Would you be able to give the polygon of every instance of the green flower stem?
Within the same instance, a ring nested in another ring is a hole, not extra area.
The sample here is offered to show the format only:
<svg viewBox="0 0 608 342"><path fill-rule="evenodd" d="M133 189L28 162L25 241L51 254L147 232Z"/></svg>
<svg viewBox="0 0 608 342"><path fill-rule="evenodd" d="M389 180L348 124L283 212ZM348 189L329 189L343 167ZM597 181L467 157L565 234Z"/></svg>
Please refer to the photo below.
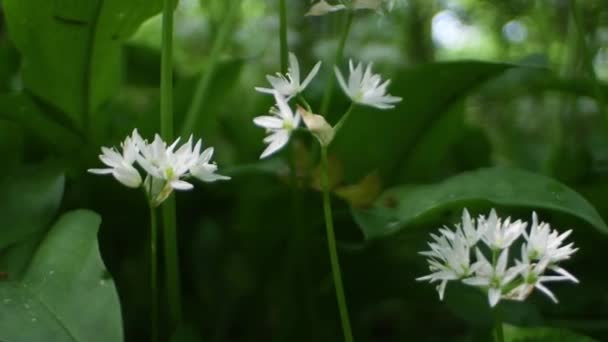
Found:
<svg viewBox="0 0 608 342"><path fill-rule="evenodd" d="M499 308L495 308L493 311L495 318L494 322L495 326L494 329L494 341L497 342L504 342L504 335L503 328L502 319Z"/></svg>
<svg viewBox="0 0 608 342"><path fill-rule="evenodd" d="M163 5L163 13L161 65L161 116L160 129L162 137L167 141L173 140L173 84L172 80L173 68L173 22L174 0L164 0ZM170 196L162 206L163 229L164 235L164 252L168 294L169 302L170 322L173 329L177 326L181 319L180 287L179 278L179 267L177 253L177 234L175 214L175 202L174 197Z"/></svg>
<svg viewBox="0 0 608 342"><path fill-rule="evenodd" d="M298 99L305 107L308 112L312 113L312 109L310 105L307 101L303 95L299 94L297 95Z"/></svg>
<svg viewBox="0 0 608 342"><path fill-rule="evenodd" d="M163 0L162 42L161 61L161 83L160 87L161 95L161 107L160 126L161 136L167 141L173 140L174 131L173 130L173 85L172 81L173 67L173 20L174 0Z"/></svg>
<svg viewBox="0 0 608 342"><path fill-rule="evenodd" d="M196 87L192 100L184 120L181 131L181 136L187 136L193 133L198 124L198 120L210 87L218 65L221 53L228 41L235 18L237 17L239 0L227 0L231 2L226 16L223 20L216 37L211 47L205 69L201 75ZM213 122L212 112L208 112L204 122Z"/></svg>
<svg viewBox="0 0 608 342"><path fill-rule="evenodd" d="M504 336L502 324L502 320L500 312L498 307L493 308L494 318L494 326L495 324L494 331L494 338L495 342L504 342ZM492 265L494 269L496 266L498 255L498 250L496 249L492 249Z"/></svg>
<svg viewBox="0 0 608 342"><path fill-rule="evenodd" d="M601 85L595 72L593 61L594 57L587 42L584 30L582 15L580 6L580 2L574 0L570 0L570 10L575 26L577 35L578 45L583 55L583 65L586 71L593 83L593 87L596 101L597 101L599 114L603 116L608 120L608 114L605 107L606 103L606 98L601 88Z"/></svg>
<svg viewBox="0 0 608 342"><path fill-rule="evenodd" d="M355 107L355 103L353 101L348 109L335 126L334 129L334 133L336 136L338 132L344 124L352 112Z"/></svg>
<svg viewBox="0 0 608 342"><path fill-rule="evenodd" d="M285 74L288 70L288 52L287 25L287 11L286 0L279 0L279 8L280 30L280 36L279 34L280 42L280 55L281 69L281 73Z"/></svg>
<svg viewBox="0 0 608 342"><path fill-rule="evenodd" d="M175 327L181 322L181 288L178 250L176 216L176 204L174 196L170 196L164 203L162 207L163 220L165 269L168 294L169 310L172 326Z"/></svg>
<svg viewBox="0 0 608 342"><path fill-rule="evenodd" d="M345 25L342 32L341 38L335 58L334 62L334 66L338 65L343 58L346 41L349 35L350 30L352 25L354 14L354 10L348 10L347 13L347 17ZM327 112L330 106L332 97L335 79L334 75L330 75L327 82L324 95L322 100L321 111L322 115L327 115Z"/></svg>
<svg viewBox="0 0 608 342"><path fill-rule="evenodd" d="M151 203L149 204L150 224L150 278L151 300L151 341L155 342L158 341L158 297L157 274L157 265L158 261L157 254L157 235L158 229L155 209Z"/></svg>
<svg viewBox="0 0 608 342"><path fill-rule="evenodd" d="M323 145L321 151L322 165L322 169L323 204L328 246L332 272L341 322L344 338L346 342L352 342L353 338L349 319L349 315L346 301L344 293L340 267L333 224L333 218L330 199L329 167L327 155L327 147Z"/></svg>

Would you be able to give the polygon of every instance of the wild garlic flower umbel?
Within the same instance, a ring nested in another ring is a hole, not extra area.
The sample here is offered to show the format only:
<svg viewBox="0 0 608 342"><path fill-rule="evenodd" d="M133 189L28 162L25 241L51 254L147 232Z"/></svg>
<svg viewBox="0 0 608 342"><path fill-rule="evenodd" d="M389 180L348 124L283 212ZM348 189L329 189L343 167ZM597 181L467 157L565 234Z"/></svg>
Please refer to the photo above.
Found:
<svg viewBox="0 0 608 342"><path fill-rule="evenodd" d="M446 227L439 230L439 235L431 234L433 241L428 244L430 250L419 253L427 257L431 274L416 279L438 284L437 289L441 300L443 299L447 283L451 281L459 281L468 285L477 287L486 292L490 306L494 307L502 299L524 301L536 288L557 303L556 296L544 285L549 282L566 281L578 283L577 279L558 264L569 259L578 249L573 247L573 243L565 244L565 240L573 231L569 230L561 234L551 228L548 223L538 223L537 214L533 213L531 229L527 230L528 223L519 220L512 222L510 218L500 219L493 209L487 217L480 215L475 221L464 208L461 223L456 225L453 230Z"/></svg>
<svg viewBox="0 0 608 342"><path fill-rule="evenodd" d="M123 185L133 188L143 187L152 205L158 206L175 190L190 190L194 186L185 180L193 177L205 182L212 182L218 180L227 180L231 177L216 174L217 166L211 160L214 149L210 147L201 152L202 143L199 139L194 145L192 136L185 144L177 148L180 138L176 139L171 145L167 146L160 136L156 135L153 141L149 143L141 137L136 129L121 144L121 150L120 154L114 147L102 147L102 154L98 157L108 167L101 169L89 169L88 171L95 174L111 174ZM140 171L137 166L145 173L145 180L141 178Z"/></svg>
<svg viewBox="0 0 608 342"><path fill-rule="evenodd" d="M394 108L395 104L401 101L401 98L387 94L387 88L390 83L390 79L383 82L380 75L372 73L372 63L369 63L366 68L361 62L355 66L351 59L349 62L349 74L348 81L346 81L339 69L335 67L335 73L341 87L347 96L354 102L363 105L374 107L380 109L389 109Z"/></svg>

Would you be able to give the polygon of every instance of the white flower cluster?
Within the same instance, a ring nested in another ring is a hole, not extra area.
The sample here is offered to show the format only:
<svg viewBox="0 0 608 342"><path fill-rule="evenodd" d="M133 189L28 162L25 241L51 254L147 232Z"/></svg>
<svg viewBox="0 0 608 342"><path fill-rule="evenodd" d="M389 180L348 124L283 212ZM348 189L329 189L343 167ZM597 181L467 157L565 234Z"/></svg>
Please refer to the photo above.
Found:
<svg viewBox="0 0 608 342"><path fill-rule="evenodd" d="M268 75L267 79L272 88L255 87L257 91L273 95L276 103L270 110L268 115L264 115L254 118L254 124L265 129L269 135L263 140L268 145L259 158L265 158L277 152L287 144L293 131L299 127L303 115L308 114L308 118L313 118L312 113L305 113L301 108L294 111L290 108L288 102L302 93L312 81L320 69L321 62L317 63L303 81L300 80L300 69L298 61L294 53L289 53L289 66L287 74ZM383 81L379 75L373 73L371 63L366 67L360 63L355 67L350 60L350 74L346 82L339 70L335 69L337 79L346 95L355 103L381 109L387 109L394 108L394 104L402 100L398 97L392 96L386 93L391 80ZM322 124L315 120L305 120L305 124L312 131ZM322 132L323 136L334 135L327 132ZM311 127L308 123L313 123L315 127Z"/></svg>
<svg viewBox="0 0 608 342"><path fill-rule="evenodd" d="M95 174L112 174L114 178L127 187L136 188L143 186L152 204L158 206L175 190L189 190L193 188L192 184L184 180L189 177L194 177L205 182L212 182L218 180L227 180L231 177L216 174L217 166L211 160L214 150L211 146L201 153L202 143L200 139L193 145L192 137L176 150L180 138L176 139L169 147L158 134L150 144L141 137L136 129L120 145L122 151L118 151L113 147L101 147L102 153L99 158L108 167L100 169L89 169L88 171ZM143 180L136 165L140 167L147 175Z"/></svg>
<svg viewBox="0 0 608 342"><path fill-rule="evenodd" d="M565 239L572 233L571 229L560 234L546 223L539 223L536 213L533 213L531 229L527 231L527 223L519 220L511 222L510 218L500 219L493 209L488 217L481 215L476 220L471 217L465 208L462 215L462 223L456 225L454 231L446 227L439 230L440 235L431 234L433 241L429 243L430 250L419 253L428 257L429 270L433 273L416 279L420 281L439 282L437 289L442 300L448 281L460 281L468 285L475 286L487 292L489 303L493 308L501 299L524 301L536 287L556 303L557 299L543 283L559 281L570 281L578 283L577 279L558 264L570 258L578 249L573 247L573 243L564 245ZM510 249L520 245L520 259L509 260ZM552 270L552 274L545 274Z"/></svg>

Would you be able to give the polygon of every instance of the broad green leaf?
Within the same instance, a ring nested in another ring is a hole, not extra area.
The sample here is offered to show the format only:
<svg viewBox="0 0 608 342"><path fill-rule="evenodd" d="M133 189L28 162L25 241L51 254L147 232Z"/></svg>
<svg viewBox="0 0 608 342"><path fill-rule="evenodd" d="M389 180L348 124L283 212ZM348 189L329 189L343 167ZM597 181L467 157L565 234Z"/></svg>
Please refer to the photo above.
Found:
<svg viewBox="0 0 608 342"><path fill-rule="evenodd" d="M54 152L60 152L61 154L73 156L82 151L83 138L71 124L62 120L60 115L53 115L54 111L50 108L45 108L34 100L27 94L21 93L19 94L6 94L0 95L0 119L2 119L13 122L21 126L27 138L32 137L43 145Z"/></svg>
<svg viewBox="0 0 608 342"><path fill-rule="evenodd" d="M392 110L383 111L361 107L356 108L335 139L331 153L336 154L348 170L347 179L353 181L361 178L375 169L379 168L382 175L389 178L399 172L402 163L414 150L427 133L440 119L443 114L486 81L512 67L514 65L470 61L428 64L399 72L393 79L388 91L392 94L402 97L403 101Z"/></svg>
<svg viewBox="0 0 608 342"><path fill-rule="evenodd" d="M106 271L98 251L97 234L98 228L101 221L98 215L90 211L78 210L63 215L42 239L31 259L22 278L9 280L0 282L0 340L7 342L52 341L58 342L67 341L93 342L98 341L122 341L121 315L118 297L113 282L105 277Z"/></svg>
<svg viewBox="0 0 608 342"><path fill-rule="evenodd" d="M595 342L596 340L586 336L580 335L571 331L559 328L541 327L527 328L514 326L505 324L503 327L505 338L505 342Z"/></svg>
<svg viewBox="0 0 608 342"><path fill-rule="evenodd" d="M65 179L62 170L49 164L37 164L17 169L0 177L0 215L0 250L10 245L21 241L36 233L45 229L54 217L59 206L63 195Z"/></svg>
<svg viewBox="0 0 608 342"><path fill-rule="evenodd" d="M85 125L91 113L115 91L121 79L121 43L131 35L145 19L158 12L161 7L161 0L92 0L88 1L58 0L41 1L33 0L5 0L3 5L11 38L22 55L22 76L24 84L27 89L53 106L68 114L69 118L79 127Z"/></svg>
<svg viewBox="0 0 608 342"><path fill-rule="evenodd" d="M382 237L396 232L419 220L429 219L440 215L443 210L454 209L460 210L464 207L480 203L488 203L501 206L524 207L553 210L571 215L585 221L596 228L602 233L607 234L608 228L603 220L591 204L583 197L566 186L550 178L520 170L497 167L462 173L437 184L425 185L401 186L386 190L370 209L354 210L354 215L367 239Z"/></svg>

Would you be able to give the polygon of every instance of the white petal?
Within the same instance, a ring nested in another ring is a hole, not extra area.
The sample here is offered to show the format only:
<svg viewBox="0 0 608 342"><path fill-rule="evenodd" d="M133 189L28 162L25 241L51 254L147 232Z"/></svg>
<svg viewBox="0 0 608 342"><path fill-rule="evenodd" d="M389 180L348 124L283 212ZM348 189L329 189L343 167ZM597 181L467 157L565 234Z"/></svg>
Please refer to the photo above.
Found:
<svg viewBox="0 0 608 342"><path fill-rule="evenodd" d="M313 68L302 83L300 87L302 91L303 90L304 90L314 78L317 74L321 66L322 62L320 61L318 62L317 62Z"/></svg>
<svg viewBox="0 0 608 342"><path fill-rule="evenodd" d="M204 182L214 182L220 180L229 180L232 178L230 177L214 173L208 172L201 168L198 168L191 174L195 177Z"/></svg>
<svg viewBox="0 0 608 342"><path fill-rule="evenodd" d="M173 189L178 190L189 190L193 188L193 185L189 183L182 180L174 180L170 182L170 185Z"/></svg>
<svg viewBox="0 0 608 342"><path fill-rule="evenodd" d="M283 127L283 120L280 119L276 117L270 116L259 116L253 119L254 124L260 127L266 128L269 129L279 129Z"/></svg>
<svg viewBox="0 0 608 342"><path fill-rule="evenodd" d="M115 178L121 183L127 187L136 188L140 186L142 182L142 178L141 177L135 168L131 167L132 168L118 168L114 169L113 173L112 173Z"/></svg>
<svg viewBox="0 0 608 342"><path fill-rule="evenodd" d="M538 289L550 298L554 303L558 303L558 300L550 290L540 283L535 284L535 286Z"/></svg>
<svg viewBox="0 0 608 342"><path fill-rule="evenodd" d="M267 147L263 152L259 159L265 158L275 153L279 150L286 145L289 139L289 135L286 130L281 130L268 137L270 141L270 143Z"/></svg>
<svg viewBox="0 0 608 342"><path fill-rule="evenodd" d="M488 278L482 277L474 277L470 278L467 278L462 280L465 284L473 286L482 287L488 286L490 282Z"/></svg>
<svg viewBox="0 0 608 342"><path fill-rule="evenodd" d="M570 273L563 268L558 266L551 266L550 269L572 281L575 283L579 283L578 279L575 277Z"/></svg>
<svg viewBox="0 0 608 342"><path fill-rule="evenodd" d="M352 98L352 96L344 78L340 70L336 67L334 67L335 74L338 81L342 89L346 95L350 98Z"/></svg>
<svg viewBox="0 0 608 342"><path fill-rule="evenodd" d="M290 51L288 55L289 63L289 70L292 81L292 85L293 84L299 85L300 81L300 72L299 65L296 55L291 52Z"/></svg>
<svg viewBox="0 0 608 342"><path fill-rule="evenodd" d="M293 121L294 115L291 109L284 98L279 92L275 92L274 95L279 114L284 120L288 120Z"/></svg>
<svg viewBox="0 0 608 342"><path fill-rule="evenodd" d="M112 174L113 170L113 168L106 168L102 169L88 169L87 171L94 174L101 175Z"/></svg>
<svg viewBox="0 0 608 342"><path fill-rule="evenodd" d="M447 280L443 280L437 288L437 290L439 294L440 300L443 300L445 291L447 284Z"/></svg>
<svg viewBox="0 0 608 342"><path fill-rule="evenodd" d="M499 302L501 295L501 290L496 288L491 288L489 289L488 290L488 297L490 306L493 307Z"/></svg>
<svg viewBox="0 0 608 342"><path fill-rule="evenodd" d="M505 273L506 268L508 259L508 254L509 250L510 249L506 248L501 253L497 261L496 266L496 273L500 275L504 275Z"/></svg>
<svg viewBox="0 0 608 342"><path fill-rule="evenodd" d="M275 89L271 88L255 87L254 89L257 91L262 93L273 94L273 91L274 93Z"/></svg>

